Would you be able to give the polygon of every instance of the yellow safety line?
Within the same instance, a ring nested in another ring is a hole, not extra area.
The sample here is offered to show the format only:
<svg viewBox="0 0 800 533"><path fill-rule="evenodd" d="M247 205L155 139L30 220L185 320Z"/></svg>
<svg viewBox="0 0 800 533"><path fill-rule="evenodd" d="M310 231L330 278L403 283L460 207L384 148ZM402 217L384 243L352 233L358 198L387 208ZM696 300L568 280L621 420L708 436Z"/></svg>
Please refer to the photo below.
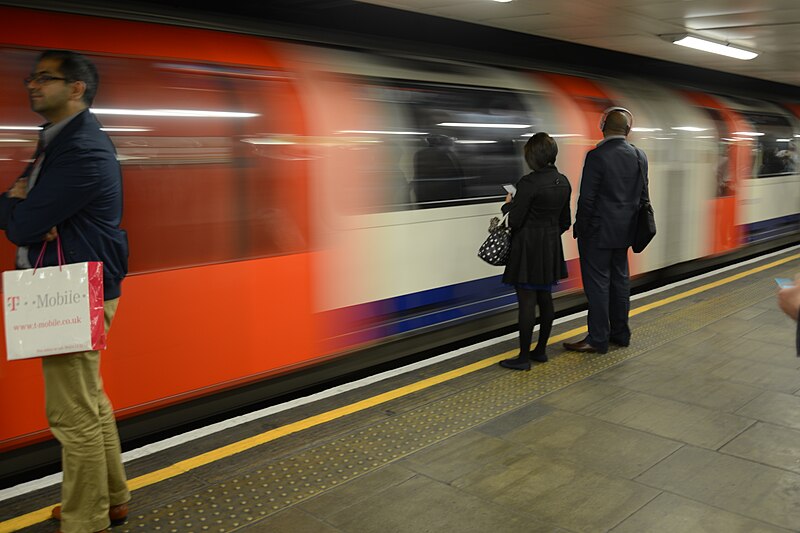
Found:
<svg viewBox="0 0 800 533"><path fill-rule="evenodd" d="M272 441L378 405L491 366L515 353L515 349L436 376L384 393L262 433L179 462L159 470L128 480L129 489L133 491L168 479ZM630 315L633 316L680 300L786 263L800 258L800 253L727 277L631 310ZM46 520L50 517L52 507L47 507L0 523L0 533L10 533ZM582 326L550 338L548 344L554 344L586 332L588 327Z"/></svg>

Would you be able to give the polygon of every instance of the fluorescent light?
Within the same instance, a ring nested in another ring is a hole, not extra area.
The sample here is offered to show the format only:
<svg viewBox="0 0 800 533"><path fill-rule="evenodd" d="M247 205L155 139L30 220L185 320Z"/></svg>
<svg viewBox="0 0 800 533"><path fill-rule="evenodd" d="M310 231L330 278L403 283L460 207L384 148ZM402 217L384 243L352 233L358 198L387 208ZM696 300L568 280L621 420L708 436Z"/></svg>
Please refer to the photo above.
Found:
<svg viewBox="0 0 800 533"><path fill-rule="evenodd" d="M342 130L338 133L349 133L366 134L389 135L428 135L424 132L404 131L393 131L371 130Z"/></svg>
<svg viewBox="0 0 800 533"><path fill-rule="evenodd" d="M259 116L255 113L227 112L223 111L192 110L170 109L122 109L100 108L91 108L90 111L95 114L102 115L146 116L163 117L179 117L202 118L249 118Z"/></svg>
<svg viewBox="0 0 800 533"><path fill-rule="evenodd" d="M790 142L793 140L789 138L780 138L775 140L777 141L775 142Z"/></svg>
<svg viewBox="0 0 800 533"><path fill-rule="evenodd" d="M680 127L671 127L672 130L674 130L692 132L700 132L708 130L706 129L708 128L703 128L688 126L682 126Z"/></svg>
<svg viewBox="0 0 800 533"><path fill-rule="evenodd" d="M37 126L0 126L0 130L24 130L37 131L42 129L41 127Z"/></svg>
<svg viewBox="0 0 800 533"><path fill-rule="evenodd" d="M153 131L149 128L134 128L112 127L101 127L100 130L107 132L142 132Z"/></svg>
<svg viewBox="0 0 800 533"><path fill-rule="evenodd" d="M670 38L674 44L699 50L743 60L749 60L758 56L758 53L735 47L728 44L723 44L711 41L706 39L688 35L680 35Z"/></svg>
<svg viewBox="0 0 800 533"><path fill-rule="evenodd" d="M551 134L550 137L555 138L580 137L583 135L579 134L574 134L568 133L566 134Z"/></svg>
<svg viewBox="0 0 800 533"><path fill-rule="evenodd" d="M297 143L289 140L277 138L246 138L241 140L242 142L257 145L293 145Z"/></svg>
<svg viewBox="0 0 800 533"><path fill-rule="evenodd" d="M508 3L512 1L513 0L492 0L499 3Z"/></svg>
<svg viewBox="0 0 800 533"><path fill-rule="evenodd" d="M34 140L18 139L0 139L0 142L5 143L23 143L34 142Z"/></svg>
<svg viewBox="0 0 800 533"><path fill-rule="evenodd" d="M459 144L493 144L498 142L494 140L493 140L456 140L455 142Z"/></svg>
<svg viewBox="0 0 800 533"><path fill-rule="evenodd" d="M438 126L455 127L485 128L522 129L532 127L528 124L507 124L489 123L445 122L437 124Z"/></svg>
<svg viewBox="0 0 800 533"><path fill-rule="evenodd" d="M763 136L766 134L759 132L740 131L738 132L733 132L733 135L740 135L744 136L753 137Z"/></svg>
<svg viewBox="0 0 800 533"><path fill-rule="evenodd" d="M662 129L660 128L651 128L639 127L636 127L632 128L633 133L634 132L651 132L662 131Z"/></svg>

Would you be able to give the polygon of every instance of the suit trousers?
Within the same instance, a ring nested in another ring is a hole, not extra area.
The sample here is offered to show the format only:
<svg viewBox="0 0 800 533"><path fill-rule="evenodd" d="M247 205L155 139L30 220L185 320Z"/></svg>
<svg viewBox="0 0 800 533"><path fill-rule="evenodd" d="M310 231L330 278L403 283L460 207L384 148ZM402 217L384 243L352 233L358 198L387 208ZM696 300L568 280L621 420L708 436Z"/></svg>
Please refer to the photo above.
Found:
<svg viewBox="0 0 800 533"><path fill-rule="evenodd" d="M588 331L587 342L602 352L607 350L610 338L621 344L629 343L631 334L628 323L630 304L630 287L627 248L599 249L592 240L578 238L582 281L588 302Z"/></svg>
<svg viewBox="0 0 800 533"><path fill-rule="evenodd" d="M61 499L62 509L61 532L66 533L84 533L100 531L109 527L109 506L128 502L130 497L121 456L120 443L112 407L104 391L100 371L100 351L88 351L42 358L46 399L46 412L51 430L61 444L63 477ZM105 330L109 329L120 299L104 301Z"/></svg>

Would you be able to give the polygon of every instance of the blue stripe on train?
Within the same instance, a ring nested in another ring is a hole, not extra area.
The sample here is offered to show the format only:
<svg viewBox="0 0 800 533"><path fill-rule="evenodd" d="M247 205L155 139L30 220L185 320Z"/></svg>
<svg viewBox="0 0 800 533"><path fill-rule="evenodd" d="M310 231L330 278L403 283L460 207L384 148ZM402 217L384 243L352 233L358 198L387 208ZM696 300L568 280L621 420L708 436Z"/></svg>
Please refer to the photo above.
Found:
<svg viewBox="0 0 800 533"><path fill-rule="evenodd" d="M800 214L794 214L767 220L752 223L745 225L745 238L747 243L757 242L773 238L800 230Z"/></svg>
<svg viewBox="0 0 800 533"><path fill-rule="evenodd" d="M511 306L516 305L516 296L512 287L503 284L499 275L486 278L447 286L331 311L332 319L337 325L337 343L347 346L448 322L456 321Z"/></svg>

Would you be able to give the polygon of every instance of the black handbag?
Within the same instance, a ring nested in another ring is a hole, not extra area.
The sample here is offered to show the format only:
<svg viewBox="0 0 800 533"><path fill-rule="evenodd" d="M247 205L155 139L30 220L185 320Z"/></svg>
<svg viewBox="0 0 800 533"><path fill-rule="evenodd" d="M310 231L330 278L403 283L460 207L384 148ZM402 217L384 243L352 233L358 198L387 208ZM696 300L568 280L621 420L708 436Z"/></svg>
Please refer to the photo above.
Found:
<svg viewBox="0 0 800 533"><path fill-rule="evenodd" d="M508 226L507 219L507 213L502 220L498 217L494 217L490 220L489 235L480 247L477 255L481 259L491 265L498 266L502 266L506 265L510 254L511 242L511 231Z"/></svg>
<svg viewBox="0 0 800 533"><path fill-rule="evenodd" d="M635 253L639 253L644 250L656 234L656 225L654 212L650 201L642 201L639 205L632 248ZM638 148L636 149L640 175L642 182L642 187L647 189L647 182L644 175L641 157ZM647 196L649 199L649 190Z"/></svg>

